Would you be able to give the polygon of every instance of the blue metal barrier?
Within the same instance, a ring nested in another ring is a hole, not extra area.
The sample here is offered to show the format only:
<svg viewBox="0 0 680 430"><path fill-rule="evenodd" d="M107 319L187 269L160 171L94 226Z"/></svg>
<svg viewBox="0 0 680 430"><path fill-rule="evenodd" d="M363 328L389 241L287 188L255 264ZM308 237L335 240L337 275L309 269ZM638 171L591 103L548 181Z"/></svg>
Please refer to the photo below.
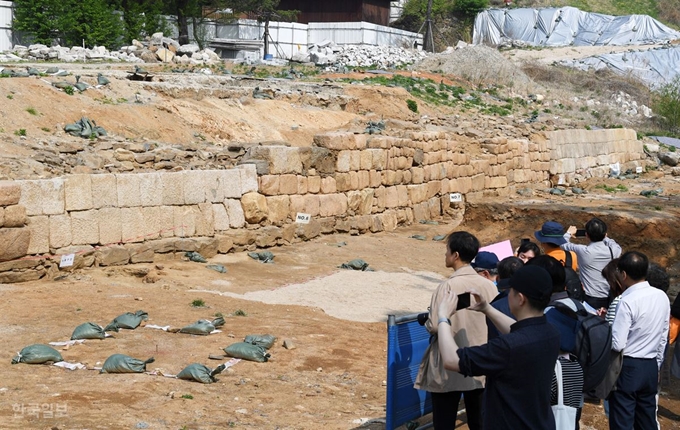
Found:
<svg viewBox="0 0 680 430"><path fill-rule="evenodd" d="M430 336L425 327L418 324L416 313L399 317L388 315L387 379L386 408L386 430L392 430L410 420L418 418L431 412L432 408L430 394L424 391L416 390L413 386L423 354L428 346Z"/></svg>

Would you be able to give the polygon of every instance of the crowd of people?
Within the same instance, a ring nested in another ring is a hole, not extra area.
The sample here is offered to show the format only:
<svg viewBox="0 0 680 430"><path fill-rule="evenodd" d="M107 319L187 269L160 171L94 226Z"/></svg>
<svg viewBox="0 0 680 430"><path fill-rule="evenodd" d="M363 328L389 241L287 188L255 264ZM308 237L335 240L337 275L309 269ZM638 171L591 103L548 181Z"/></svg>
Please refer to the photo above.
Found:
<svg viewBox="0 0 680 430"><path fill-rule="evenodd" d="M659 374L668 345L674 342L680 327L680 297L671 306L667 293L671 279L662 267L649 261L645 254L633 250L624 252L619 244L608 236L606 222L594 217L580 231L575 225L565 229L559 222L547 221L534 235L537 242L523 238L514 255L500 259L493 253L480 250L480 243L474 235L463 231L451 233L447 240L445 263L454 273L434 291L424 324L431 335L430 344L423 357L414 386L431 394L434 430L455 428L460 398L464 399L468 427L472 429L535 429L578 430L584 399L603 399L611 430L660 428L657 418ZM603 326L607 336L605 370L596 381L578 349L576 338L584 342L579 331L592 324ZM676 347L671 372L680 379L680 348ZM587 244L573 243L572 238L583 236ZM468 293L473 299L461 305Z"/></svg>

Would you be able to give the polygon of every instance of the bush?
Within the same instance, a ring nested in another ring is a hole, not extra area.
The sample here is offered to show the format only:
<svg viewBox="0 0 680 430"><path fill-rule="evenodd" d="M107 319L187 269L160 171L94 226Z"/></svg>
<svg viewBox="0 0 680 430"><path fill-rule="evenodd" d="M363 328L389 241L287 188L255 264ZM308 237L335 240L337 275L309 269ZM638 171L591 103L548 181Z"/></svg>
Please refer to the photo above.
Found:
<svg viewBox="0 0 680 430"><path fill-rule="evenodd" d="M417 114L418 110L417 102L411 99L407 99L406 102L408 109Z"/></svg>
<svg viewBox="0 0 680 430"><path fill-rule="evenodd" d="M653 99L653 109L660 117L661 126L674 133L680 132L680 76L676 76L671 82L659 88L655 93Z"/></svg>

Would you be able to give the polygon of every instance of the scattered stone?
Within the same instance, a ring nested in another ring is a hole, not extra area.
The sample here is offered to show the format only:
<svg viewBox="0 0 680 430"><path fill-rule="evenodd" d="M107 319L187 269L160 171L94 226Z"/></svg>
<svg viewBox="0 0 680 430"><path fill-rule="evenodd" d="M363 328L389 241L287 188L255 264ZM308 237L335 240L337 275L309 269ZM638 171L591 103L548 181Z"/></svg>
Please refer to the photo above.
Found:
<svg viewBox="0 0 680 430"><path fill-rule="evenodd" d="M443 240L448 236L444 235L435 235L432 240L435 241L441 241Z"/></svg>
<svg viewBox="0 0 680 430"><path fill-rule="evenodd" d="M269 251L264 251L262 252L250 252L249 251L248 256L263 263L273 263L273 261L275 257L273 253Z"/></svg>
<svg viewBox="0 0 680 430"><path fill-rule="evenodd" d="M296 347L293 341L288 339L284 339L286 340L283 340L283 347L289 350L295 349Z"/></svg>
<svg viewBox="0 0 680 430"><path fill-rule="evenodd" d="M194 251L190 251L185 253L185 257L189 259L189 261L197 262L202 263L207 263L207 260L199 253Z"/></svg>
<svg viewBox="0 0 680 430"><path fill-rule="evenodd" d="M420 224L433 225L439 225L439 222L431 220L424 220L424 219L419 221Z"/></svg>
<svg viewBox="0 0 680 430"><path fill-rule="evenodd" d="M326 245L330 246L339 247L347 246L347 242L342 241L344 242L333 243L329 243Z"/></svg>
<svg viewBox="0 0 680 430"><path fill-rule="evenodd" d="M416 235L412 235L408 237L411 238L418 240L423 241L427 240L426 239L426 236L417 234Z"/></svg>
<svg viewBox="0 0 680 430"><path fill-rule="evenodd" d="M660 161L670 166L677 166L680 161L680 151L675 151L677 152L662 152L658 153L658 158L659 156Z"/></svg>
<svg viewBox="0 0 680 430"><path fill-rule="evenodd" d="M560 188L552 188L549 190L549 194L554 195L564 195L565 193L566 192L562 189Z"/></svg>
<svg viewBox="0 0 680 430"><path fill-rule="evenodd" d="M663 193L663 189L661 188L657 189L649 190L644 190L640 192L640 195L647 197L658 196L662 194Z"/></svg>
<svg viewBox="0 0 680 430"><path fill-rule="evenodd" d="M225 266L218 264L209 264L211 265L207 265L206 268L216 271L220 273L227 273L227 268L226 270Z"/></svg>
<svg viewBox="0 0 680 430"><path fill-rule="evenodd" d="M208 358L214 360L224 360L225 356L226 355L218 354L210 354Z"/></svg>
<svg viewBox="0 0 680 430"><path fill-rule="evenodd" d="M680 176L680 167L673 167L671 170L672 175L675 176Z"/></svg>
<svg viewBox="0 0 680 430"><path fill-rule="evenodd" d="M573 194L579 195L583 194L587 194L587 191L581 188L577 187L572 187L571 191L572 191Z"/></svg>

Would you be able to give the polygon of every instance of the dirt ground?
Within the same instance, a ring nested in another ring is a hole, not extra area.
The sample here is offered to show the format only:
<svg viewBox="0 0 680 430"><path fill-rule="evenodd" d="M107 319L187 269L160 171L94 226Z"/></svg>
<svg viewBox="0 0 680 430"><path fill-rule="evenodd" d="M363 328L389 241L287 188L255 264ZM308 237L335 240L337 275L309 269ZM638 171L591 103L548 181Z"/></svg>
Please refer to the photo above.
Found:
<svg viewBox="0 0 680 430"><path fill-rule="evenodd" d="M218 256L211 260L228 268L226 275L206 269L203 264L174 259L159 260L153 264L80 270L55 281L40 281L0 287L0 342L4 345L5 359L0 362L0 427L10 429L99 429L122 428L180 429L254 428L273 429L384 429L386 362L386 314L402 315L425 310L436 284L449 273L443 264L444 244L430 240L436 235L451 232L455 226L443 220L439 225L418 224L391 232L361 236L331 235L291 246L274 248L275 264L262 264L241 253ZM207 357L250 334L274 334L278 339L267 364L241 361L222 374L217 383L207 385L145 374L110 375L91 370L70 371L51 366L9 364L15 353L29 344L68 340L74 327L89 320L104 326L122 312L148 311L148 324L179 327L222 313L226 320L223 332L204 337L165 332L144 327L122 331L103 341L90 341L61 350L64 360L99 368L109 355L120 352L141 359L156 358L146 369L174 375L193 361L215 367L226 360L211 360ZM542 219L565 213L559 203L549 206L516 201L505 205L505 214L494 205L469 205L463 225L456 227L476 232L483 244L511 238L515 246L520 237L530 236ZM676 379L662 388L659 419L664 430L680 427L680 385ZM622 230L616 238L626 247L633 246L634 227L621 222L635 211L629 203L613 201L615 212L608 221ZM608 428L601 406L587 404L581 428L598 430ZM656 259L655 249L676 248L678 232L672 229L644 250ZM345 271L336 266L355 258L363 258L376 272ZM664 216L677 217L677 209L669 208L666 215L647 211L646 223L655 227L664 223ZM677 290L677 257L665 261L674 275L673 296ZM134 273L142 267L151 270L146 283ZM192 307L193 300L204 300L205 307ZM294 350L281 347L284 340L293 343ZM425 242L409 237L415 234L426 235ZM577 220L588 214L583 211L573 217ZM462 420L457 428L467 429ZM36 412L36 404L46 409Z"/></svg>
<svg viewBox="0 0 680 430"><path fill-rule="evenodd" d="M211 262L225 265L229 272L221 274L175 256L144 265L77 270L58 279L0 286L0 341L5 352L0 363L0 429L206 429L239 428L274 429L384 429L387 337L386 315L425 311L437 282L449 274L444 265L444 244L431 238L461 228L474 232L484 244L511 238L515 246L548 219L577 224L596 214L608 221L613 237L628 249L640 249L668 268L673 276L672 297L678 292L680 229L677 225L680 182L668 172L653 172L625 182L628 191L610 193L601 186L616 187L620 180L600 180L580 185L590 193L580 196L552 196L539 190L532 196L469 203L461 227L441 219L439 225L414 224L391 232L360 236L334 235L275 249L275 264L262 265L242 253L217 256ZM364 128L368 119L396 119L417 125L419 118L405 107L408 96L404 89L353 85L343 90L353 101L342 110L318 94L334 87L322 78L284 100L254 100L249 94L260 81L242 77L173 74L149 67L163 81L147 85L125 80L129 65L72 64L67 69L93 84L99 70L111 78L111 86L69 96L48 83L56 78L0 79L0 157L29 160L43 141L52 146L69 139L62 127L87 115L112 134L130 140L168 143L211 142L217 146L237 142L284 141L294 146L309 145L314 134L331 130ZM146 369L172 376L194 361L213 367L227 361L207 358L250 334L273 334L278 338L268 363L238 362L222 374L216 384L206 385L146 374L110 375L91 370L70 371L54 367L9 363L16 353L29 344L68 340L75 326L90 321L104 326L121 313L142 310L149 313L149 324L178 327L221 314L227 320L222 332L205 337L171 333L144 327L122 331L103 341L89 341L60 351L65 360L99 368L109 355L120 352L140 359L156 358ZM680 384L665 377L659 412L662 430L680 428ZM587 405L581 423L584 430L608 428L601 405ZM365 259L376 272L350 272L336 266L355 258ZM664 187L662 197L640 198L640 190ZM442 110L422 104L421 115L438 115ZM547 50L524 50L516 54L546 56ZM428 236L424 242L409 237L416 233ZM205 307L191 306L196 299L204 301ZM455 117L450 124L475 118ZM294 349L281 346L286 339ZM24 128L27 138L17 135ZM32 175L48 174L37 169ZM149 270L145 278L136 275Z"/></svg>

